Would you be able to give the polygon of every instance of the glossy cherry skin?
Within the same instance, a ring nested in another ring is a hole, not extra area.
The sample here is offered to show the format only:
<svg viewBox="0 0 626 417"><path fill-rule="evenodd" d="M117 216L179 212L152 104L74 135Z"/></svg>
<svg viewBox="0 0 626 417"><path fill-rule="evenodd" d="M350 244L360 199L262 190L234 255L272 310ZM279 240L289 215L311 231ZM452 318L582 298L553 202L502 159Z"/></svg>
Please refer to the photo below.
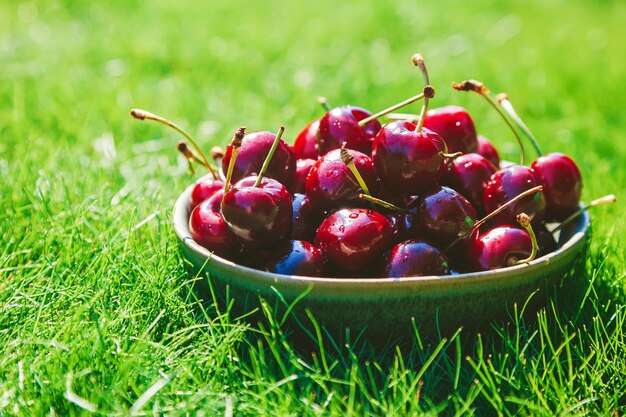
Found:
<svg viewBox="0 0 626 417"><path fill-rule="evenodd" d="M327 269L327 262L325 257L321 250L313 244L302 240L291 240L274 249L266 262L264 269L267 271L285 275L309 276L318 277L325 276Z"/></svg>
<svg viewBox="0 0 626 417"><path fill-rule="evenodd" d="M490 230L471 241L467 251L465 266L472 271L480 271L496 269L512 266L516 262L521 259L525 259L530 256L532 249L532 243L529 235L525 230L506 225L508 226L500 226Z"/></svg>
<svg viewBox="0 0 626 417"><path fill-rule="evenodd" d="M316 141L316 137L319 126L319 118L306 126L297 136L294 142L293 147L294 153L298 159L317 159L320 155Z"/></svg>
<svg viewBox="0 0 626 417"><path fill-rule="evenodd" d="M191 213L189 220L189 226L190 236L200 245L220 256L230 260L235 260L241 249L241 245L224 220L221 214L210 207L209 200L205 200L196 207Z"/></svg>
<svg viewBox="0 0 626 417"><path fill-rule="evenodd" d="M295 193L304 193L305 191L306 178L311 169L316 162L316 159L298 159L296 166L296 177L294 182L293 191Z"/></svg>
<svg viewBox="0 0 626 417"><path fill-rule="evenodd" d="M295 193L292 199L292 218L293 224L291 236L291 239L298 240L304 240L309 242L313 242L315 237L315 231L323 219L319 213L313 209L313 207L307 197L303 194Z"/></svg>
<svg viewBox="0 0 626 417"><path fill-rule="evenodd" d="M544 188L544 193L546 201L546 219L559 221L563 220L576 211L579 207L580 197L582 186L582 177L579 169L576 163L569 157L561 153L550 153L535 160L530 166L535 172Z"/></svg>
<svg viewBox="0 0 626 417"><path fill-rule="evenodd" d="M371 127L366 126L362 128L358 125L358 121L370 115L366 110L349 106L345 106L332 109L323 116L320 121L316 138L319 148L320 153L324 154L330 151L341 147L344 142L347 142L347 147L361 152L368 155L371 153L372 139L371 132L380 130L380 123L376 120L368 123Z"/></svg>
<svg viewBox="0 0 626 417"><path fill-rule="evenodd" d="M453 189L443 186L429 191L421 196L417 212L417 217L420 230L424 237L432 241L441 245L446 246L450 244L458 238L470 235L476 221L476 212L467 199Z"/></svg>
<svg viewBox="0 0 626 417"><path fill-rule="evenodd" d="M362 127L363 131L364 131L366 136L371 140L375 137L382 127L378 120L372 120ZM358 122L372 115L372 113L366 109L356 106L349 106L351 110L353 115ZM371 151L371 145L370 148Z"/></svg>
<svg viewBox="0 0 626 417"><path fill-rule="evenodd" d="M394 246L387 257L385 262L384 277L396 278L416 276L441 275L447 275L450 273L448 260L444 253L435 247L422 240L407 240Z"/></svg>
<svg viewBox="0 0 626 417"><path fill-rule="evenodd" d="M520 165L512 165L501 169L491 176L484 190L484 204L486 212L490 213L499 207L523 192L541 184L534 171L528 167ZM542 192L525 198L513 204L494 218L493 224L497 225L512 224L516 224L516 215L523 212L533 219L533 224L535 224L544 218L545 210L545 199Z"/></svg>
<svg viewBox="0 0 626 417"><path fill-rule="evenodd" d="M267 155L275 139L276 135L273 133L265 131L259 131L250 133L244 136L241 147L238 152L233 171L232 181L235 182L247 176L257 174L260 170ZM291 147L281 139L264 176L275 179L291 190L294 182L296 169L296 157ZM226 149L222 163L222 169L225 176L229 165L232 152L232 147L230 144Z"/></svg>
<svg viewBox="0 0 626 417"><path fill-rule="evenodd" d="M441 183L450 187L462 194L472 205L480 215L484 215L484 207L483 198L485 186L491 177L497 170L489 160L476 153L468 153L460 156L451 161L444 175L442 176Z"/></svg>
<svg viewBox="0 0 626 417"><path fill-rule="evenodd" d="M348 205L363 206L364 202L359 198L359 194L363 192L350 170L341 159L340 150L336 149L318 159L311 169L306 179L305 188L305 193L316 210L321 211L325 209L342 207ZM372 194L376 194L378 190L378 181L372 160L366 155L355 150L347 149L353 157L353 162Z"/></svg>
<svg viewBox="0 0 626 417"><path fill-rule="evenodd" d="M459 152L467 153L476 152L478 147L476 131L474 123L468 112L462 107L449 105L444 107L432 109L427 112L424 122L425 127L439 134L447 144L449 152Z"/></svg>
<svg viewBox="0 0 626 417"><path fill-rule="evenodd" d="M437 184L439 178L441 166L444 159L437 143L440 139L437 134L428 129L424 128L418 133L415 126L412 122L398 120L386 124L375 137L372 150L372 158L376 171L380 178L383 185L393 191L403 195L410 195L417 194L425 189Z"/></svg>
<svg viewBox="0 0 626 417"><path fill-rule="evenodd" d="M192 210L203 201L210 197L217 191L224 188L224 182L220 180L210 179L203 179L196 183L192 191L190 199L190 211Z"/></svg>
<svg viewBox="0 0 626 417"><path fill-rule="evenodd" d="M315 242L332 264L345 271L359 271L371 264L375 263L392 244L392 227L389 221L381 214L373 210L354 208L339 209L327 217L321 224L317 230Z"/></svg>
<svg viewBox="0 0 626 417"><path fill-rule="evenodd" d="M224 219L232 231L248 248L267 248L268 246L289 238L292 226L292 207L291 196L285 186L271 178L264 177L258 187L254 186L257 176L251 176L243 179L236 183L224 196L221 207Z"/></svg>
<svg viewBox="0 0 626 417"><path fill-rule="evenodd" d="M480 154L491 162L496 168L500 168L500 157L498 152L495 146L485 137L480 134L477 138L478 147L476 153Z"/></svg>

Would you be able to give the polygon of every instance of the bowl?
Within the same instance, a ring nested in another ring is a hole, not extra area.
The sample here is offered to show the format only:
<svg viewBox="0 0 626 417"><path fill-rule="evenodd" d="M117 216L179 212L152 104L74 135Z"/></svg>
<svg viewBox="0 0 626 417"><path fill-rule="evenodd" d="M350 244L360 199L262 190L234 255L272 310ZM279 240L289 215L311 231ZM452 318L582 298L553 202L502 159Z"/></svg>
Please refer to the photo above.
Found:
<svg viewBox="0 0 626 417"><path fill-rule="evenodd" d="M353 335L362 334L372 339L381 340L406 333L415 325L423 332L451 332L460 327L478 328L495 320L507 319L516 303L520 309L524 304L527 311L535 310L545 304L547 294L580 263L584 262L591 230L589 214L586 212L562 229L558 238L559 247L556 251L536 259L529 263L495 270L447 276L426 276L403 278L328 278L282 275L245 267L213 254L190 238L188 223L189 213L188 208L193 184L183 192L176 202L173 214L174 229L179 239L182 252L194 271L205 273L212 292L205 286L198 287L202 298L209 301L213 293L219 302L231 303L235 314L245 314L260 306L260 297L284 311L290 308L289 323L310 328L312 324L307 309L317 321L331 336L342 338L348 332Z"/></svg>

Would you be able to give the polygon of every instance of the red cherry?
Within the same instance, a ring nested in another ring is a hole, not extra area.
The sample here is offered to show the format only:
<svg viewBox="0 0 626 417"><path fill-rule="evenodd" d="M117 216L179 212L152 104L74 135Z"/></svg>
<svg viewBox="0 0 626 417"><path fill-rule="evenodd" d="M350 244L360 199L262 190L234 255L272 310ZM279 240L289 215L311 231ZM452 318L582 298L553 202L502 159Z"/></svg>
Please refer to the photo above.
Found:
<svg viewBox="0 0 626 417"><path fill-rule="evenodd" d="M396 278L416 276L441 275L448 275L450 272L447 258L440 250L424 241L420 240L407 240L394 246L387 257L385 264L384 276Z"/></svg>
<svg viewBox="0 0 626 417"><path fill-rule="evenodd" d="M298 159L296 166L296 177L294 182L293 191L295 193L305 193L305 188L306 178L311 169L315 163L317 159Z"/></svg>
<svg viewBox="0 0 626 417"><path fill-rule="evenodd" d="M441 180L442 183L454 189L463 195L472 205L480 215L484 215L484 211L483 195L486 184L491 177L497 170L489 160L476 153L470 153L458 157L452 160Z"/></svg>
<svg viewBox="0 0 626 417"><path fill-rule="evenodd" d="M220 180L210 179L205 179L196 183L192 191L190 199L190 211L192 210L203 201L212 196L216 192L224 188L224 182Z"/></svg>
<svg viewBox="0 0 626 417"><path fill-rule="evenodd" d="M535 160L531 165L540 182L544 187L544 193L546 201L546 216L547 220L551 220L562 221L577 210L579 206L582 183L582 179L580 171L575 162L569 157L561 153L550 153Z"/></svg>
<svg viewBox="0 0 626 417"><path fill-rule="evenodd" d="M310 123L299 133L294 142L293 147L294 153L298 159L317 159L320 155L316 140L316 136L319 126L319 119Z"/></svg>
<svg viewBox="0 0 626 417"><path fill-rule="evenodd" d="M259 186L254 186L257 176L251 176L243 179L236 183L224 196L221 207L224 219L235 235L249 247L267 247L289 237L291 232L292 224L292 210L291 197L287 189L279 182L271 178L263 177Z"/></svg>
<svg viewBox="0 0 626 417"><path fill-rule="evenodd" d="M407 121L393 121L383 127L375 138L372 151L372 158L376 171L385 187L404 195L411 195L416 194L425 189L437 184L441 166L444 158L437 144L440 139L436 133L425 128L417 132L416 125Z"/></svg>
<svg viewBox="0 0 626 417"><path fill-rule="evenodd" d="M392 228L390 222L381 214L372 210L353 208L346 208L334 212L323 221L317 230L315 242L333 264L339 268L349 271L359 271L380 259L382 253L392 245Z"/></svg>
<svg viewBox="0 0 626 417"><path fill-rule="evenodd" d="M451 188L445 187L438 187L421 196L418 207L417 216L420 230L426 238L442 245L446 246L461 237L470 235L475 224L476 220L476 212L469 202L460 194Z"/></svg>
<svg viewBox="0 0 626 417"><path fill-rule="evenodd" d="M189 226L190 236L200 245L220 256L231 260L235 259L241 248L241 246L219 212L212 209L208 199L201 203L192 211L189 221Z"/></svg>
<svg viewBox="0 0 626 417"><path fill-rule="evenodd" d="M324 276L326 272L327 268L325 256L319 248L311 243L301 240L290 240L274 250L267 260L264 269L270 272L286 275L310 276L317 277Z"/></svg>
<svg viewBox="0 0 626 417"><path fill-rule="evenodd" d="M378 120L373 120L365 124L362 128L367 138L372 140L380 130L382 126ZM353 115L358 122L371 116L372 114L371 112L363 108L356 106L350 106ZM370 145L370 152L371 150L371 143Z"/></svg>
<svg viewBox="0 0 626 417"><path fill-rule="evenodd" d="M332 109L323 116L320 121L317 134L317 141L320 153L324 154L332 150L339 148L346 141L347 147L369 155L371 153L372 137L367 135L372 131L380 129L380 123L376 120L367 124L374 126L368 128L368 132L358 124L359 121L371 114L365 110L349 106L345 106ZM365 117L360 116L366 114Z"/></svg>
<svg viewBox="0 0 626 417"><path fill-rule="evenodd" d="M313 208L310 202L306 196L299 193L294 193L292 201L292 216L293 224L291 238L295 240L304 240L310 242L314 240L316 230L323 219L321 217Z"/></svg>
<svg viewBox="0 0 626 417"><path fill-rule="evenodd" d="M532 242L529 233L519 228L510 226L499 226L481 235L476 239L470 241L466 258L465 266L472 271L481 271L502 268L514 265L517 261L529 257L532 251Z"/></svg>
<svg viewBox="0 0 626 417"><path fill-rule="evenodd" d="M500 168L500 157L498 152L493 143L480 134L477 138L478 146L476 153L480 154L485 158L489 160L496 168Z"/></svg>
<svg viewBox="0 0 626 417"><path fill-rule="evenodd" d="M269 152L276 137L274 133L263 131L249 133L244 136L233 168L232 181L237 181L247 176L251 175L258 174ZM281 139L269 165L267 170L264 175L277 180L290 189L293 185L296 169L296 158L294 153L290 146ZM222 163L222 167L225 175L232 154L232 145L228 145Z"/></svg>
<svg viewBox="0 0 626 417"><path fill-rule="evenodd" d="M446 106L444 107L432 109L427 112L423 126L439 134L447 144L449 152L461 152L465 153L476 152L478 147L476 131L474 123L470 115L463 107L455 106Z"/></svg>
<svg viewBox="0 0 626 417"><path fill-rule="evenodd" d="M340 149L335 149L317 160L311 169L306 179L305 190L308 198L313 206L318 210L341 207L347 205L361 205L365 204L359 199L359 194L363 192L350 170L342 160ZM378 182L372 161L367 155L351 149L347 151L354 157L353 161L371 193L375 194L378 189Z"/></svg>
<svg viewBox="0 0 626 417"><path fill-rule="evenodd" d="M519 165L511 165L496 172L488 181L484 191L484 205L487 213L490 213L507 202L523 192L540 184L539 179L534 171L530 167ZM523 212L532 218L535 223L543 219L545 210L545 199L542 193L537 193L532 196L527 197L511 205L504 211L496 216L494 220L494 224L515 224L516 220L516 215Z"/></svg>

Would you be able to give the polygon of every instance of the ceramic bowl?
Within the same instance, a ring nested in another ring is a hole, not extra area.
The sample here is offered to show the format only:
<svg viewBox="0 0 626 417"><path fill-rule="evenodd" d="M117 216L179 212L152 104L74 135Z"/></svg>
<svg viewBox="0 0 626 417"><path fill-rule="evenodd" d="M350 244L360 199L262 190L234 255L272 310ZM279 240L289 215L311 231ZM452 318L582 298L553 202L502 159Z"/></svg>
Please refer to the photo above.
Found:
<svg viewBox="0 0 626 417"><path fill-rule="evenodd" d="M351 334L364 334L377 339L405 333L415 324L423 331L452 331L461 326L472 328L508 317L514 304L533 310L545 303L547 294L573 269L578 261L584 261L590 234L590 217L586 212L560 231L558 250L526 264L490 271L447 276L427 276L404 278L354 278L346 279L280 275L239 265L215 255L199 245L190 237L188 225L188 208L192 185L180 195L175 205L173 216L174 229L180 241L182 253L194 270L206 273L207 280L219 301L229 300L237 314L244 314L259 306L259 297L284 308L294 303L290 317L301 326L311 325L306 309L329 334L340 337L349 329ZM204 293L202 298L210 300L210 295Z"/></svg>

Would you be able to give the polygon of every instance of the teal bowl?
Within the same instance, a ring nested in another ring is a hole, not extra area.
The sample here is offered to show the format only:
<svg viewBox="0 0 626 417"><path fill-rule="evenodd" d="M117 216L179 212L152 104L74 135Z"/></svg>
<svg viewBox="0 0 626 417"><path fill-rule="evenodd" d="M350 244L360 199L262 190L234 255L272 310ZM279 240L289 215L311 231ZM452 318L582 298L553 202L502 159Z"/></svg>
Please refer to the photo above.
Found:
<svg viewBox="0 0 626 417"><path fill-rule="evenodd" d="M208 281L199 287L205 300L214 295L219 302L229 303L237 314L245 314L259 307L261 298L283 310L290 309L290 323L311 328L311 317L332 336L343 337L348 332L353 335L360 334L378 340L407 333L415 325L424 332L451 332L459 327L476 328L496 320L506 320L516 303L519 308L525 305L527 311L535 310L546 303L546 297L564 277L585 259L591 229L589 213L585 213L560 231L558 250L526 264L496 270L447 276L426 276L403 278L328 278L282 275L245 267L215 255L195 242L190 236L188 225L188 206L193 185L182 193L176 202L173 215L174 229L180 241L182 253L196 272L202 272Z"/></svg>

